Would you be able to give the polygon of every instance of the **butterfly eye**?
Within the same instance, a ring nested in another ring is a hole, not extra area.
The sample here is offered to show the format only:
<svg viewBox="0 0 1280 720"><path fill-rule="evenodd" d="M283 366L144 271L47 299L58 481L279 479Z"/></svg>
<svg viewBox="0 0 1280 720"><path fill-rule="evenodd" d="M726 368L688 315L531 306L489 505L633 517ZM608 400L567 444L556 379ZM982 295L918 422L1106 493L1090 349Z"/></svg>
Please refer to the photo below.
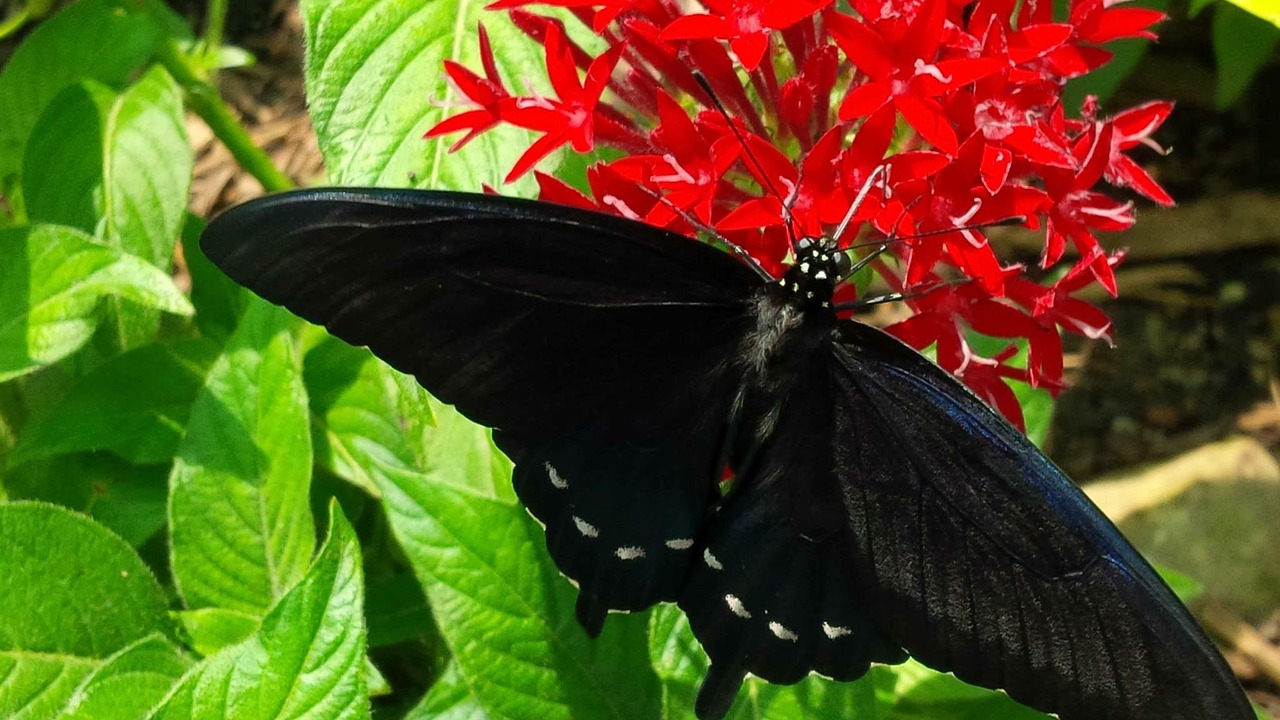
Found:
<svg viewBox="0 0 1280 720"><path fill-rule="evenodd" d="M796 247L797 252L809 250L813 245L812 239L806 238L802 238L797 242Z"/></svg>
<svg viewBox="0 0 1280 720"><path fill-rule="evenodd" d="M849 274L852 264L851 260L845 252L837 252L834 256L834 262L838 278L842 278Z"/></svg>

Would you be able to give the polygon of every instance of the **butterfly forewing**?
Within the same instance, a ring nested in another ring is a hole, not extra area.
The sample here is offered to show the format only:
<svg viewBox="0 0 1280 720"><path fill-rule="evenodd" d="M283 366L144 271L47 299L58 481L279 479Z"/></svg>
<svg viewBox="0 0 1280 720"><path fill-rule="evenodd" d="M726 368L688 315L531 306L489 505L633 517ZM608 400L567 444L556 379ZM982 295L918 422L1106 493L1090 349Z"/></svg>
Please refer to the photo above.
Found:
<svg viewBox="0 0 1280 720"><path fill-rule="evenodd" d="M832 358L836 368L840 444L834 481L841 485L854 539L859 579L870 595L869 609L886 633L920 661L974 683L1004 689L1015 699L1068 720L1193 720L1253 717L1226 664L1186 611L1149 566L1075 486L1022 436L945 372L888 336L867 326L843 322Z"/></svg>
<svg viewBox="0 0 1280 720"><path fill-rule="evenodd" d="M216 220L201 240L206 254L236 281L353 344L363 345L477 422L496 428L498 444L516 461L515 486L523 502L547 528L548 546L559 568L581 585L580 617L589 630L598 632L607 609L634 610L677 597L719 474L718 461L736 380L730 357L751 319L747 300L759 279L726 253L639 223L514 199L445 193L333 190L280 195L236 208Z"/></svg>

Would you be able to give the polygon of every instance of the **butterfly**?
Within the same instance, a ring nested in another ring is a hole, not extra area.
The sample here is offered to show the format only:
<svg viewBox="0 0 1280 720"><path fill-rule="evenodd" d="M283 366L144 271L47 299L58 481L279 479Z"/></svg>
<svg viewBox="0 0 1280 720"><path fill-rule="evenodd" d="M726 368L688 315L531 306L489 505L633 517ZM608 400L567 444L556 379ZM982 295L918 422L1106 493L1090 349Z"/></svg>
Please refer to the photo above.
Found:
<svg viewBox="0 0 1280 720"><path fill-rule="evenodd" d="M554 564L580 588L575 613L589 635L599 634L608 613L677 602L711 661L694 709L705 720L724 717L747 673L775 683L794 683L813 672L839 680L857 679L873 664L916 660L1068 720L1249 720L1256 716L1220 653L1152 568L1062 472L1022 435L944 370L881 330L837 315L831 296L851 269L850 257L824 238L800 240L792 266L777 280L724 250L640 222L580 209L490 195L379 189L315 189L268 196L232 209L214 220L200 239L205 254L237 283L379 357L476 422L494 429L495 442L514 462L513 487L544 529Z"/></svg>

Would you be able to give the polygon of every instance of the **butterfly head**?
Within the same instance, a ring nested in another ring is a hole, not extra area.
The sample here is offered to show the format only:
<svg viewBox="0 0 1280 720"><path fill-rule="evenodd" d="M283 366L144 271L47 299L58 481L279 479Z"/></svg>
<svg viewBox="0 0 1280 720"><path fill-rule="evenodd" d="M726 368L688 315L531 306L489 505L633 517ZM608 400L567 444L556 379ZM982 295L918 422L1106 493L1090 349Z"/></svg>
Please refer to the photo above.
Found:
<svg viewBox="0 0 1280 720"><path fill-rule="evenodd" d="M778 283L780 288L802 306L829 307L836 287L850 271L851 261L846 253L821 240L805 238L796 243L795 262Z"/></svg>

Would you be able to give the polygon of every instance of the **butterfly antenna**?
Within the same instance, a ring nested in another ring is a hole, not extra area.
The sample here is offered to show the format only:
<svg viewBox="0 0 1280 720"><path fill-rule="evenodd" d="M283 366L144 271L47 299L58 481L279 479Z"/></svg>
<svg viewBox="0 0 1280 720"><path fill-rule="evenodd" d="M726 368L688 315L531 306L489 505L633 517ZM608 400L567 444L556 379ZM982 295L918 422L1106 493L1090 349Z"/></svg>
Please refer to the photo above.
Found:
<svg viewBox="0 0 1280 720"><path fill-rule="evenodd" d="M699 70L693 70L692 75L699 85L708 96L713 106L724 118L730 130L738 141L749 161L759 175L763 184L778 200L782 205L784 219L791 248L794 252L798 241L793 230L794 219L791 213L791 201L780 193L747 143L745 138L738 128L706 78Z"/></svg>
<svg viewBox="0 0 1280 720"><path fill-rule="evenodd" d="M845 216L831 237L833 243L838 247L839 240L846 230L877 180L887 174L886 165L880 165L875 168L863 184Z"/></svg>
<svg viewBox="0 0 1280 720"><path fill-rule="evenodd" d="M657 191L639 184L640 189L667 207L697 230L709 235L722 243L747 263L750 268L760 277L769 282L777 280L747 251L720 233L715 228L704 223L700 220L673 203L668 198Z"/></svg>
<svg viewBox="0 0 1280 720"><path fill-rule="evenodd" d="M943 288L954 287L974 282L973 278L966 277L942 281L924 289L911 293L893 292L840 304L834 306L835 311L858 310L877 305L914 299L926 296Z"/></svg>

